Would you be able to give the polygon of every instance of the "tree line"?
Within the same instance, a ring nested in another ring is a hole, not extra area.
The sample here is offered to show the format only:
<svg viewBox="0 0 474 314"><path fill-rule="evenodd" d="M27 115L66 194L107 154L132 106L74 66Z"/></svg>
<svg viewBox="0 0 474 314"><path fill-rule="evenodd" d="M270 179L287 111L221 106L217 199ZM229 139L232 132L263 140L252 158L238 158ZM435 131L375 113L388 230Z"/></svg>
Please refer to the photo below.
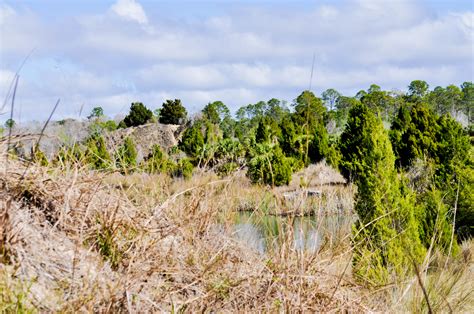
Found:
<svg viewBox="0 0 474 314"><path fill-rule="evenodd" d="M457 239L474 236L473 161L472 107L474 102L474 85L467 81L459 87L452 85L431 90L425 81L412 81L406 94L384 91L376 84L352 97L343 96L333 89L325 90L320 98L310 91L303 91L289 107L284 101L273 99L243 106L232 116L227 106L219 101L207 104L196 118L188 119L186 110L179 99L166 101L160 109L153 112L141 103L133 103L127 116L116 126L101 118L104 112L96 107L90 115L92 131L83 148L68 148L62 151L64 161L67 156L85 160L93 169L106 169L112 165L123 171L163 172L176 176L190 177L194 167L214 169L219 175L228 175L238 169L244 169L252 183L276 186L288 184L294 172L322 160L340 171L346 179L357 186L355 209L359 217L354 227L353 242L354 252L353 265L354 273L368 283L376 285L390 282L395 274L400 277L413 271L413 265L421 262L427 251L435 247L448 255L455 254L459 251ZM165 151L151 142L150 154L138 165L133 141L129 137L112 157L105 148L102 132L119 127L132 127L152 121L168 124L184 124L186 128L177 147ZM456 119L464 119L468 127L463 127Z"/></svg>

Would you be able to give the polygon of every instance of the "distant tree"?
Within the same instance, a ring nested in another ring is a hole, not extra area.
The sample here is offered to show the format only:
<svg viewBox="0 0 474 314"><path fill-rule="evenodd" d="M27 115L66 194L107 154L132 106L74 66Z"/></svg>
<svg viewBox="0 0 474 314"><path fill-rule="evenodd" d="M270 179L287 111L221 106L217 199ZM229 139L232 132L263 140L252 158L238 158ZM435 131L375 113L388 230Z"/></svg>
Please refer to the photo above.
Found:
<svg viewBox="0 0 474 314"><path fill-rule="evenodd" d="M426 81L418 80L414 80L409 84L408 89L408 96L411 101L418 101L424 98L427 94L429 90L429 86L427 82Z"/></svg>
<svg viewBox="0 0 474 314"><path fill-rule="evenodd" d="M91 114L87 117L89 120L95 118L99 118L103 116L104 116L104 112L102 107L94 107L91 112Z"/></svg>
<svg viewBox="0 0 474 314"><path fill-rule="evenodd" d="M264 143L268 141L269 141L269 136L270 138L268 127L269 127L265 122L263 118L259 121L256 131L256 137L255 139L257 143Z"/></svg>
<svg viewBox="0 0 474 314"><path fill-rule="evenodd" d="M338 101L341 96L341 94L337 91L334 89L328 89L322 93L322 99L327 108L331 111L334 110Z"/></svg>
<svg viewBox="0 0 474 314"><path fill-rule="evenodd" d="M216 101L207 105L206 105L202 111L204 118L215 124L220 124L226 117L230 117L230 112L227 106L223 103L220 101Z"/></svg>
<svg viewBox="0 0 474 314"><path fill-rule="evenodd" d="M7 119L4 125L5 125L5 128L9 129L13 128L16 124L16 122L12 119Z"/></svg>
<svg viewBox="0 0 474 314"><path fill-rule="evenodd" d="M131 104L130 111L128 115L124 118L123 123L126 127L130 127L142 125L146 123L152 118L153 114L149 109L140 102L136 102Z"/></svg>
<svg viewBox="0 0 474 314"><path fill-rule="evenodd" d="M298 132L303 140L304 150L303 161L306 165L310 162L309 157L310 142L315 129L320 124L324 124L324 118L326 113L326 109L323 104L321 99L316 97L311 91L305 91L298 96L294 105L295 110L294 119L295 124L299 126L300 130Z"/></svg>
<svg viewBox="0 0 474 314"><path fill-rule="evenodd" d="M187 116L187 112L185 108L179 99L173 100L168 100L164 103L160 112L159 122L163 124L181 124L185 122Z"/></svg>
<svg viewBox="0 0 474 314"><path fill-rule="evenodd" d="M472 113L474 109L474 84L471 82L465 82L461 85L462 93L463 91L462 110L463 112L467 117L469 125L473 123L473 118Z"/></svg>

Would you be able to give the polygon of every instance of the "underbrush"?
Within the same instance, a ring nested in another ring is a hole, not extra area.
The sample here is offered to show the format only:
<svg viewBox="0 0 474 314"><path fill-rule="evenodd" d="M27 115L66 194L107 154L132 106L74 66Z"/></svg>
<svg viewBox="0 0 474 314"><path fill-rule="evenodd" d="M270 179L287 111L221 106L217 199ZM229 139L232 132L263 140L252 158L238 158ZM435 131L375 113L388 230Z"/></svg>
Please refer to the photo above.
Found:
<svg viewBox="0 0 474 314"><path fill-rule="evenodd" d="M279 245L264 252L258 252L235 238L233 225L236 212L247 210L260 219L269 215L279 215L290 212L302 214L309 203L314 216L334 214L341 206L351 213L353 191L350 185L329 185L323 180L311 182L312 174L300 180L304 186L290 186L286 190L252 185L243 173L237 172L223 179L212 173L196 172L189 181L162 174L142 174L99 173L72 166L65 168L44 167L9 159L7 170L3 158L0 163L0 210L5 220L0 248L8 248L9 259L3 259L7 251L3 251L0 267L0 311L72 312L81 311L106 312L170 312L237 311L241 312L308 311L364 311L426 311L429 307L434 311L468 312L473 310L472 282L473 274L472 253L474 249L472 242L464 244L464 254L447 260L433 253L418 275L410 281L373 290L357 282L351 274L352 255L350 225L336 224L320 228L334 228L334 237L324 238L316 251L300 250L294 247L295 230L290 217L277 227L285 231L279 233ZM283 196L285 192L316 187L322 196L309 200L306 193L300 200L288 203ZM311 170L321 174L329 168L322 166Z"/></svg>

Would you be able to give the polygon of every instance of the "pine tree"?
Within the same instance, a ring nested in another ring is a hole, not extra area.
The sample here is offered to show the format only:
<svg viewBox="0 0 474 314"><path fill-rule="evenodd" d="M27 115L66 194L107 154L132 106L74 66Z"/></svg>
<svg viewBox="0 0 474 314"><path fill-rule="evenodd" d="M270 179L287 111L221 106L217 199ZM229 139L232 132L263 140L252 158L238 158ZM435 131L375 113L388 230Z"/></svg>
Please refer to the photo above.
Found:
<svg viewBox="0 0 474 314"><path fill-rule="evenodd" d="M354 225L353 236L354 256L353 254L354 274L361 279L372 285L386 284L391 279L402 278L412 267L413 262L419 262L423 254L424 250L419 238L418 225L415 219L414 204L414 195L398 178L394 165L395 159L388 136L384 129L381 121L363 104L357 104L350 110L347 126L341 137L341 151L342 155L341 166L343 174L354 181L357 186L357 192L355 209L358 215L358 219Z"/></svg>

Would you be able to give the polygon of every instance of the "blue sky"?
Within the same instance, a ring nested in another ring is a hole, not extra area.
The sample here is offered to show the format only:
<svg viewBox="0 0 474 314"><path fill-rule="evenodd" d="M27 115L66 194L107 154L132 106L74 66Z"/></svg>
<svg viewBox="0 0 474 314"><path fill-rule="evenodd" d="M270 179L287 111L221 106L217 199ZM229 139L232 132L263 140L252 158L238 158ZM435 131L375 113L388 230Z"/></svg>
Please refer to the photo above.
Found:
<svg viewBox="0 0 474 314"><path fill-rule="evenodd" d="M104 1L80 0L0 1L0 97L4 97L15 72L27 54L35 49L21 71L17 97L16 120L41 120L46 118L56 99L62 98L56 118L77 117L82 105L86 114L94 106L103 106L109 116L127 112L130 102L141 101L152 109L160 107L165 99L180 97L190 112L196 112L210 101L221 100L234 110L243 105L275 97L291 102L300 92L308 87L313 53L316 57L312 89L317 95L329 87L351 96L375 83L388 90L404 90L411 80L424 79L433 87L472 81L474 72L473 5L471 0L432 1L426 0L247 1L172 1L128 0ZM0 119L5 120L6 112Z"/></svg>

